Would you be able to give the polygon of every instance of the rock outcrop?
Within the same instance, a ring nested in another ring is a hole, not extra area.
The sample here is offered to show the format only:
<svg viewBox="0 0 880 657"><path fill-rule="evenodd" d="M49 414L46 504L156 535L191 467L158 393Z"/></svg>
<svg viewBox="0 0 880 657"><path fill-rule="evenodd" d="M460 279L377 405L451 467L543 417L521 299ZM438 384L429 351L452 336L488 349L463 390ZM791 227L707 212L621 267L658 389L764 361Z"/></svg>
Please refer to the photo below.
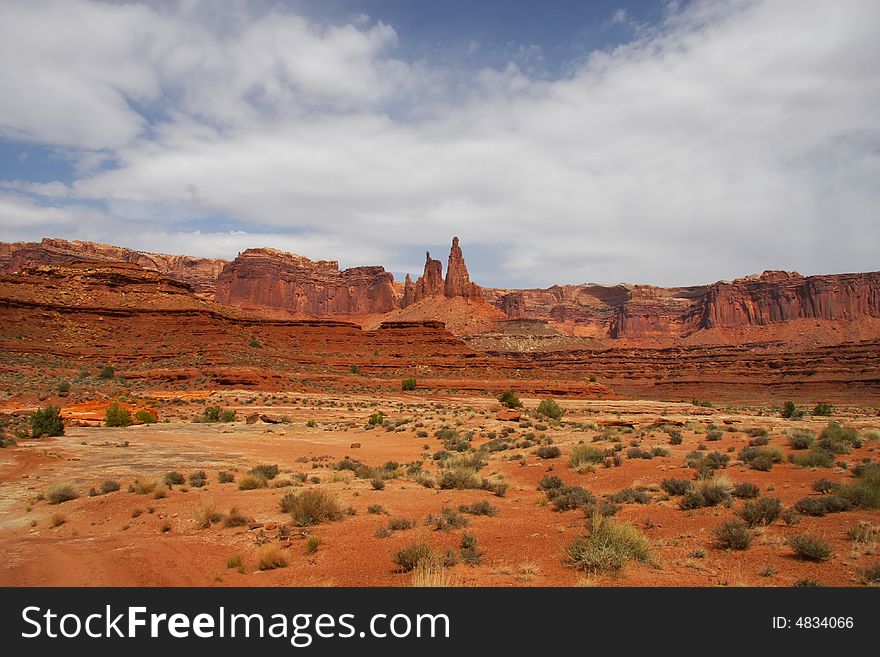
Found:
<svg viewBox="0 0 880 657"><path fill-rule="evenodd" d="M35 266L56 264L65 265L88 261L133 263L145 269L155 271L170 278L190 285L198 295L208 297L213 295L216 280L228 260L135 251L127 248L97 243L46 238L39 242L0 243L0 273L11 273Z"/></svg>
<svg viewBox="0 0 880 657"><path fill-rule="evenodd" d="M386 313L400 306L394 291L393 275L380 266L357 267L340 271L337 261L313 261L303 256L267 248L246 250L222 270L217 282L216 297L217 302L248 307L259 306L288 311L293 314L319 317L349 315L365 315Z"/></svg>
<svg viewBox="0 0 880 657"><path fill-rule="evenodd" d="M401 308L405 308L424 299L434 296L442 295L448 298L457 297L463 297L473 299L482 299L482 291L478 286L470 281L468 272L459 243L459 238L454 236L448 262L446 278L443 278L442 263L438 260L432 259L429 252L426 252L426 261L423 274L416 283L411 296L407 296L405 287L404 296L401 302Z"/></svg>
<svg viewBox="0 0 880 657"><path fill-rule="evenodd" d="M647 338L674 340L688 337L709 329L733 330L774 325L799 320L856 321L865 318L880 318L880 272L813 276L805 277L795 272L766 271L762 274L705 286L664 288L642 285L599 286L595 285L559 286L544 289L514 290L485 289L485 296L510 318L548 319L578 335L603 338L637 340Z"/></svg>
<svg viewBox="0 0 880 657"><path fill-rule="evenodd" d="M403 294L401 300L401 308L405 308L415 302L415 288L413 282L409 273L407 273L405 277Z"/></svg>
<svg viewBox="0 0 880 657"><path fill-rule="evenodd" d="M446 297L456 297L477 298L481 297L481 291L479 287L470 281L468 272L459 243L459 239L456 235L453 239L448 263L444 289Z"/></svg>

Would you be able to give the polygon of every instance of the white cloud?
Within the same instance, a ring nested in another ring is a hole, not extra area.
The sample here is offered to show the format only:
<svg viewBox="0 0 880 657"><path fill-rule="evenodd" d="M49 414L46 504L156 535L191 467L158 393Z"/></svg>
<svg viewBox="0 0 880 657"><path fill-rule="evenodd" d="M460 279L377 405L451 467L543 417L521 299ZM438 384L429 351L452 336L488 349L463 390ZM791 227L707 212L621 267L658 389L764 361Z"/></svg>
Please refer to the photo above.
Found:
<svg viewBox="0 0 880 657"><path fill-rule="evenodd" d="M233 257L243 243L280 247L353 265L419 260L407 255L460 234L464 244L492 246L505 254L493 283L504 285L545 285L561 281L697 283L778 267L813 272L876 269L880 166L880 43L872 32L880 20L880 2L707 1L669 8L664 24L639 31L638 39L613 51L591 53L563 79L547 80L515 65L454 76L425 62L405 62L396 55L397 32L390 26L363 17L341 26L320 26L279 8L260 13L238 4L221 25L195 10L71 2L4 3L0 15L0 55L17 65L0 70L0 135L79 149L81 173L68 192L77 202L101 200L137 247ZM206 215L227 215L247 236L216 230L199 233L191 226ZM16 191L52 197L59 187ZM523 45L521 54L539 61L541 49ZM4 211L0 226L24 224Z"/></svg>

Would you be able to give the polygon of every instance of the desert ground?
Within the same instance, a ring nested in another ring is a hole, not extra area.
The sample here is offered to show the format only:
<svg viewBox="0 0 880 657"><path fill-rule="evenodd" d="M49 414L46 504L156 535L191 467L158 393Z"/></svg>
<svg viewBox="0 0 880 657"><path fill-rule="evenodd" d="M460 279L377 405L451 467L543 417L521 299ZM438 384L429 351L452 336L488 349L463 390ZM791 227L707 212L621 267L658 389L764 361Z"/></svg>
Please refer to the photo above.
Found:
<svg viewBox="0 0 880 657"><path fill-rule="evenodd" d="M137 405L151 407L159 422L125 427L68 426L63 437L20 439L0 452L0 585L221 586L405 586L424 583L422 570L410 572L395 562L395 554L411 544L425 542L442 563L427 583L463 586L857 586L869 583L880 558L876 545L880 511L863 505L819 516L794 510L804 498L828 498L831 488L813 489L817 479L852 487L860 463L878 459L880 416L871 406L835 406L831 417L782 418L776 405L613 400L558 399L564 414L558 422L535 413L540 398L523 396L519 420L498 420L502 407L494 395L464 396L435 391L359 394L236 391L153 391L140 391ZM567 548L604 514L642 535L650 555L609 568L575 567ZM855 430L856 438L826 467L803 467L788 460L811 451L793 448L792 435L820 437L830 421ZM745 524L751 541L747 549L732 549L715 531L723 522L743 517L745 494L780 500L774 517ZM338 518L310 524L282 511L282 496L324 490L338 505ZM715 505L686 509L683 495L671 494L663 480L695 480L698 476L719 484L723 492ZM551 477L589 492L594 502L559 511L545 489ZM100 424L107 400L71 404L63 410L70 424ZM794 535L807 535L825 542L832 553L813 562L788 544ZM233 422L195 422L209 405L236 412ZM242 491L253 468L277 465L278 475L256 479L260 487ZM76 497L53 505L52 488L71 486ZM712 453L726 464L701 471L694 461ZM768 470L751 462L755 450L766 450L772 461ZM574 466L571 453L588 446L590 458ZM443 474L465 468L464 487ZM118 482L119 491L102 492L106 480ZM167 473L181 473L184 483L168 483ZM432 523L446 508L449 522ZM743 482L757 486L750 494L741 492ZM10 400L4 411L19 418ZM234 480L219 483L219 472Z"/></svg>

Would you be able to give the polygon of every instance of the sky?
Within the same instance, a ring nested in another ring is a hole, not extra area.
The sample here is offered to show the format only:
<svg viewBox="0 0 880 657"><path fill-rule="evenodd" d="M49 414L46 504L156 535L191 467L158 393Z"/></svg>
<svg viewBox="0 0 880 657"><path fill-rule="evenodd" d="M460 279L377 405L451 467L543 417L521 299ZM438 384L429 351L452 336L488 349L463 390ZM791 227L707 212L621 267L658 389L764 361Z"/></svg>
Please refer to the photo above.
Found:
<svg viewBox="0 0 880 657"><path fill-rule="evenodd" d="M558 283L697 285L778 268L812 274L880 270L880 3L875 0L570 0L444 0L353 0L100 2L84 0L3 0L0 11L0 241L27 241L50 237L95 241L151 251L231 258L246 248L268 246L350 266L381 264L396 275L422 273L425 249L445 261L452 235L459 235L473 281L491 287L543 287Z"/></svg>

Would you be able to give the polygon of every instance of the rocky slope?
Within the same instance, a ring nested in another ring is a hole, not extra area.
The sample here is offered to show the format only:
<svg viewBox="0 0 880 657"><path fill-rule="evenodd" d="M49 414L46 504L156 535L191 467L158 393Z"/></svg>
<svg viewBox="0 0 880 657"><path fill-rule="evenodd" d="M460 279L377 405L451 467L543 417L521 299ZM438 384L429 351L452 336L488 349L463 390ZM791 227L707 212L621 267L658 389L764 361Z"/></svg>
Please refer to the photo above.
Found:
<svg viewBox="0 0 880 657"><path fill-rule="evenodd" d="M38 265L57 264L69 264L86 261L121 262L133 263L145 269L155 271L191 286L197 294L207 297L213 296L216 279L228 261L223 259L201 258L183 255L172 255L136 251L122 247L87 242L45 238L39 242L0 243L0 273L10 273Z"/></svg>
<svg viewBox="0 0 880 657"><path fill-rule="evenodd" d="M856 322L880 318L880 272L815 276L804 277L794 272L767 271L760 275L704 286L669 288L621 285L615 286L555 286L546 289L518 290L485 289L486 298L512 319L545 319L569 334L587 337L636 340L652 339L675 341L707 331L707 339L714 330L728 331L728 338L736 339L729 331L789 323L798 320L817 320L819 329L823 322Z"/></svg>
<svg viewBox="0 0 880 657"><path fill-rule="evenodd" d="M247 249L221 271L216 284L216 300L222 303L250 307L266 307L285 310L295 315L323 317L332 316L365 315L386 313L398 307L399 303L394 287L393 276L381 267L358 267L340 271L336 261L313 261L305 257L272 249Z"/></svg>

